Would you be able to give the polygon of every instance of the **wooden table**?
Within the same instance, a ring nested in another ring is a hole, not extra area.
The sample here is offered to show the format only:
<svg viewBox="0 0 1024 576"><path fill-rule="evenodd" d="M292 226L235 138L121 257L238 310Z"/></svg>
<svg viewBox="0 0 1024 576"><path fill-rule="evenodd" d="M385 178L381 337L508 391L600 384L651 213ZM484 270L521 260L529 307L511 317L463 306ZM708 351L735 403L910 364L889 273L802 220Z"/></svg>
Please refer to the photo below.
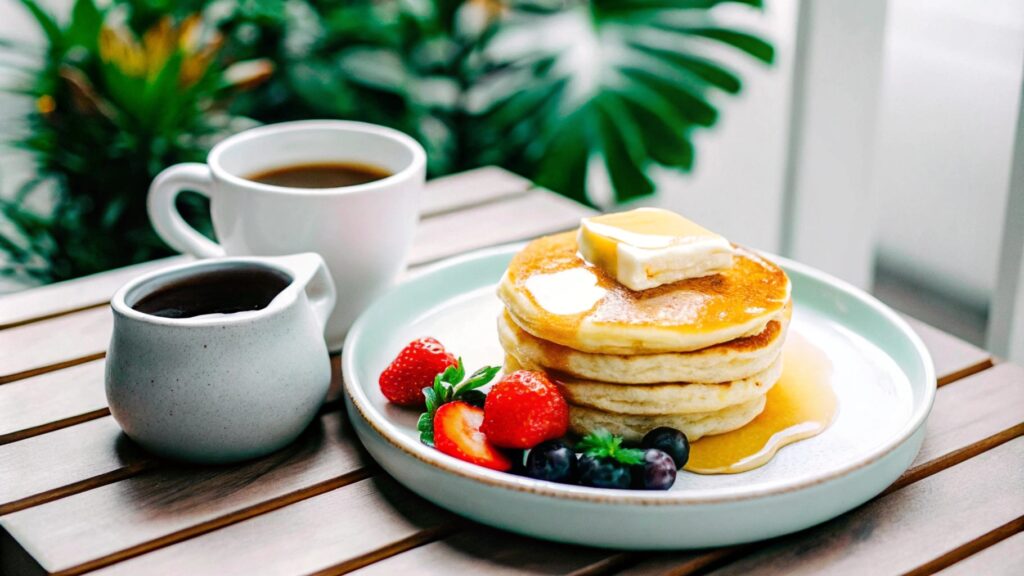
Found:
<svg viewBox="0 0 1024 576"><path fill-rule="evenodd" d="M113 321L107 303L116 288L134 276L183 259L175 257L0 298L0 572L14 574L340 574L484 573L603 574L726 574L865 573L1024 574L1024 369L1008 363L994 364L988 353L911 319L935 359L940 386L923 449L911 469L880 497L849 514L795 535L740 547L681 553L632 553L559 545L519 537L471 523L432 506L395 483L365 455L343 417L337 376L319 421L293 446L264 459L230 467L192 467L159 460L140 450L124 437L106 408L103 387L104 355ZM591 210L537 188L522 178L496 168L486 168L433 181L428 186L412 262L413 268L474 249L572 228Z"/></svg>

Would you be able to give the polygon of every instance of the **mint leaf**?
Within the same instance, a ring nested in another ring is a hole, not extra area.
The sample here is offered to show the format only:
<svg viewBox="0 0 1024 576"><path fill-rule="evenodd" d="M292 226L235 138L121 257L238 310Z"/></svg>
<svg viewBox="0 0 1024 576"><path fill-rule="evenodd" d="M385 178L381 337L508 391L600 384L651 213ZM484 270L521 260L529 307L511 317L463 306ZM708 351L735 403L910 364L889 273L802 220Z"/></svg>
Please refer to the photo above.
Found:
<svg viewBox="0 0 1024 576"><path fill-rule="evenodd" d="M627 465L633 465L640 464L643 460L643 450L622 447L623 438L612 434L603 428L585 436L577 445L577 449L589 457L598 458L610 458Z"/></svg>

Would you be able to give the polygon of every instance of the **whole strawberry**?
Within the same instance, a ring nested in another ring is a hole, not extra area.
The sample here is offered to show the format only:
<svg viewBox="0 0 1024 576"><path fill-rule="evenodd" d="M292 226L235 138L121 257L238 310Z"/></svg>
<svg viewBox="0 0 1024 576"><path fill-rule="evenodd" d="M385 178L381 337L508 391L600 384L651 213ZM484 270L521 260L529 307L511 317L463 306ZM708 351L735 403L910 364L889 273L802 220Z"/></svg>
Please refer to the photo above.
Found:
<svg viewBox="0 0 1024 576"><path fill-rule="evenodd" d="M484 407L484 419L481 430L493 444L501 447L522 449L531 448L543 441L562 437L568 429L569 415L567 403L558 389L542 372L519 370L503 377L488 393Z"/></svg>
<svg viewBox="0 0 1024 576"><path fill-rule="evenodd" d="M457 365L457 359L445 350L444 346L431 336L411 341L381 374L379 380L379 385L382 393L391 402L405 406L424 406L423 388L432 386L437 375L443 373L448 367Z"/></svg>

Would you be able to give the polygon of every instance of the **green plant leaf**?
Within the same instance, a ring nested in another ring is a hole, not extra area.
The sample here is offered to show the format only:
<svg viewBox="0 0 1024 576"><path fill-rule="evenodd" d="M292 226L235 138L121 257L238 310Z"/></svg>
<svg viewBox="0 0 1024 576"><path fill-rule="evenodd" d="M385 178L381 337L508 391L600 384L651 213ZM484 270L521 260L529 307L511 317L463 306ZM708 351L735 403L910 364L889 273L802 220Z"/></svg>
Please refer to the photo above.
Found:
<svg viewBox="0 0 1024 576"><path fill-rule="evenodd" d="M58 53L62 51L64 47L64 38L59 25L53 17L43 9L33 0L20 0L23 6L28 10L39 25L43 32L49 44L51 52Z"/></svg>
<svg viewBox="0 0 1024 576"><path fill-rule="evenodd" d="M605 166L618 203L650 194L656 189L648 173L656 164L686 171L692 169L695 157L692 136L695 128L714 126L719 114L712 92L736 94L743 88L739 75L700 50L695 37L721 42L769 63L775 54L770 43L752 34L719 26L712 10L721 0L596 0L587 4L530 2L528 10L513 2L514 13L489 40L484 52L495 67L489 78L497 83L529 69L533 79L497 98L480 115L490 131L481 140L486 145L522 146L511 166L533 177L539 183L575 199L588 201L587 182L591 159L598 156ZM534 116L551 113L553 120L534 120ZM516 132L521 126L530 131L525 139ZM739 2L760 8L760 0ZM529 68L540 61L546 65Z"/></svg>
<svg viewBox="0 0 1024 576"><path fill-rule="evenodd" d="M698 36L714 40L734 47L765 63L770 64L774 61L774 47L768 42L750 33L721 28L703 27L673 27L669 24L665 24L666 28L694 36Z"/></svg>
<svg viewBox="0 0 1024 576"><path fill-rule="evenodd" d="M103 16L92 0L77 0L73 6L67 30L67 39L69 46L77 45L83 47L92 52L97 51L98 40L103 20Z"/></svg>

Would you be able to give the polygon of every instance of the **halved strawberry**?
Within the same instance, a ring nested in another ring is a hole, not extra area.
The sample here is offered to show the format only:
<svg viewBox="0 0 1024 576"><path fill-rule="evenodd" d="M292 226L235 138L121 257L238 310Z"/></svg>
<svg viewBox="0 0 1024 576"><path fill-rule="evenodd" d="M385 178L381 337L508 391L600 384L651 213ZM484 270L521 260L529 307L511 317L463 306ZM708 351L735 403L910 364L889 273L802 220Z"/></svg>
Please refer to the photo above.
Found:
<svg viewBox="0 0 1024 576"><path fill-rule="evenodd" d="M435 413L434 422L434 445L441 452L468 462L499 471L509 471L512 467L512 461L489 442L480 429L484 416L483 410L462 401L454 401L440 406Z"/></svg>

